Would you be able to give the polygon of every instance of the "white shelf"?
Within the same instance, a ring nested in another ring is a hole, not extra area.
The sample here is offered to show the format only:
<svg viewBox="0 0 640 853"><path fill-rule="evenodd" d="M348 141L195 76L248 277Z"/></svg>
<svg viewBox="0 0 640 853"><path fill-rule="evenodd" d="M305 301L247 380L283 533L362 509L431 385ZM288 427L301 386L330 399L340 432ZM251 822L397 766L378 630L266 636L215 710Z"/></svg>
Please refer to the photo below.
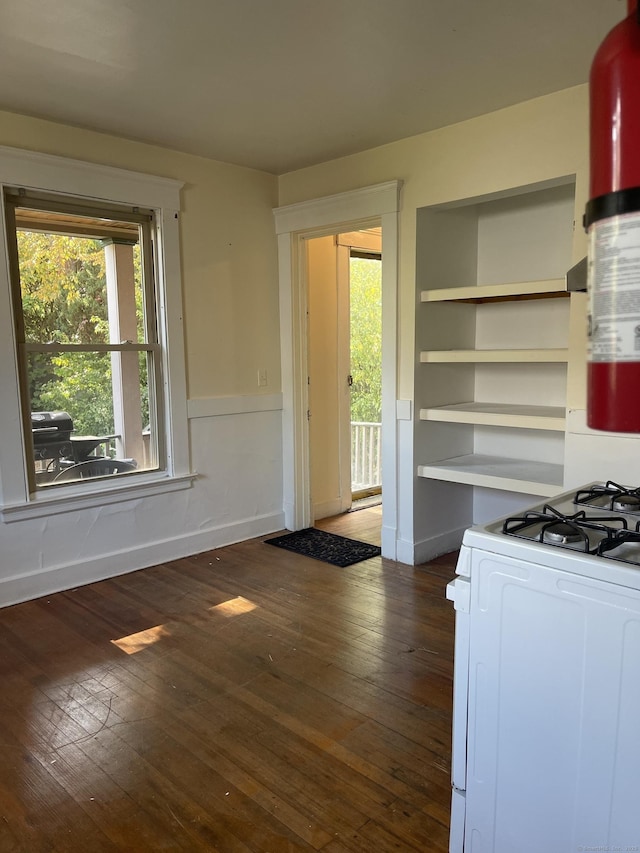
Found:
<svg viewBox="0 0 640 853"><path fill-rule="evenodd" d="M422 310L416 316L416 339L421 347L417 385L419 416L422 427L415 430L418 461L435 460L415 467L425 481L418 500L430 508L442 491L438 481L481 488L473 498L448 507L462 527L475 518L501 512L503 506L515 504L519 494L549 498L564 487L564 447L567 424L566 399L570 302L564 270L571 266L575 213L575 183L561 178L498 195L480 196L458 205L419 208L417 219L416 278ZM439 535L440 519L422 521L425 539ZM503 491L512 495L489 494L489 490Z"/></svg>
<svg viewBox="0 0 640 853"><path fill-rule="evenodd" d="M519 349L485 350L472 349L458 350L437 350L421 351L420 356L420 363L567 363L569 350L565 348L555 348L553 349Z"/></svg>
<svg viewBox="0 0 640 853"><path fill-rule="evenodd" d="M559 492L563 486L563 465L472 454L443 460L418 467L418 476L427 478L540 496L549 497Z"/></svg>
<svg viewBox="0 0 640 853"><path fill-rule="evenodd" d="M566 424L565 408L560 407L521 405L484 402L467 402L463 403L420 409L420 420L492 426L523 428L564 432Z"/></svg>
<svg viewBox="0 0 640 853"><path fill-rule="evenodd" d="M421 291L421 302L458 301L475 302L541 298L549 298L569 296L565 279L548 279L546 280L486 285L445 288Z"/></svg>

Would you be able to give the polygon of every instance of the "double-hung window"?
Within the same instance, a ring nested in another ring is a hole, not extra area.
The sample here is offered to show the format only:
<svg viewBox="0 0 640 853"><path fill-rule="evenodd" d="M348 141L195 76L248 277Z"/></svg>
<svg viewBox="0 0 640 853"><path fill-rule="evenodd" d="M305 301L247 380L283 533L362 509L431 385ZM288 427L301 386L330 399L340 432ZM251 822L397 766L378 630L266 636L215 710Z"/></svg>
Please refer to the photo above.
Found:
<svg viewBox="0 0 640 853"><path fill-rule="evenodd" d="M0 235L1 325L4 337L0 345L0 435L1 514L4 521L26 517L33 511L55 511L53 505L72 509L92 504L186 487L189 483L177 209L164 203L178 201L177 182L72 161L0 148L0 177L4 233Z"/></svg>
<svg viewBox="0 0 640 853"><path fill-rule="evenodd" d="M162 360L158 338L154 276L153 211L112 206L5 188L5 212L15 320L23 420L26 433L27 470L32 491L96 477L118 477L142 470L157 470L165 467L162 421Z"/></svg>

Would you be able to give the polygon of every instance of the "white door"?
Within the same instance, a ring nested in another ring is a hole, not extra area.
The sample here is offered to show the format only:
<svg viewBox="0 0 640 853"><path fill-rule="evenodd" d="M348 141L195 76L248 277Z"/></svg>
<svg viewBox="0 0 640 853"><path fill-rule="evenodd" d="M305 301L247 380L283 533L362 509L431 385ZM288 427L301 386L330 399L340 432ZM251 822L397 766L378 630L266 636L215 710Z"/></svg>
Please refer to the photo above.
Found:
<svg viewBox="0 0 640 853"><path fill-rule="evenodd" d="M351 507L349 399L349 341L348 268L346 281L340 266L341 261L335 235L311 239L307 243L308 325L308 374L310 480L312 515L314 520L344 512Z"/></svg>
<svg viewBox="0 0 640 853"><path fill-rule="evenodd" d="M351 361L350 357L351 323L350 300L351 272L351 254L355 250L381 253L381 228L376 228L310 239L306 242L307 278L309 439L311 504L313 520L345 512L351 507L352 495ZM378 315L381 343L381 312L379 296L374 308ZM381 448L379 443L371 442L374 454ZM381 355L378 351L380 379L381 386Z"/></svg>

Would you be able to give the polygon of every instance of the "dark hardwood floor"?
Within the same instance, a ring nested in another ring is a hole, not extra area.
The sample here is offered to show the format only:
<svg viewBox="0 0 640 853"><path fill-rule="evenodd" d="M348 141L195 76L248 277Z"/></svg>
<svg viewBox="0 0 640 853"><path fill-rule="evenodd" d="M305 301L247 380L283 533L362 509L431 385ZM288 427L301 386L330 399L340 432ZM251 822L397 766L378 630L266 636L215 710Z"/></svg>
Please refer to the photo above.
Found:
<svg viewBox="0 0 640 853"><path fill-rule="evenodd" d="M342 569L269 546L257 539L0 610L0 852L5 853L98 853L104 851L206 851L270 853L305 850L445 853L448 837L453 623L453 608L445 599L445 584L454 574L455 554L415 568L376 558ZM379 507L318 524L325 529L373 542L379 534Z"/></svg>

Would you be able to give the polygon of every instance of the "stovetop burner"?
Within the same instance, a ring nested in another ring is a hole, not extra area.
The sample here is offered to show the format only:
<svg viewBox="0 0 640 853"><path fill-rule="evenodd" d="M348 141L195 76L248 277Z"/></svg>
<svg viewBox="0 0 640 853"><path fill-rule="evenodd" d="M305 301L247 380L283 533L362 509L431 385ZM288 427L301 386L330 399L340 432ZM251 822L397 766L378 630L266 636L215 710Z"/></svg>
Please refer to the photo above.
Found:
<svg viewBox="0 0 640 853"><path fill-rule="evenodd" d="M595 554L601 542L620 531L628 530L627 520L623 517L612 516L602 517L587 516L584 509L568 516L548 504L544 504L542 511L530 510L522 515L508 518L504 522L502 528L503 534L558 547L568 548L586 553Z"/></svg>
<svg viewBox="0 0 640 853"><path fill-rule="evenodd" d="M633 488L622 486L612 481L607 481L604 485L598 484L577 491L574 498L574 504L630 514L640 514L640 488Z"/></svg>
<svg viewBox="0 0 640 853"><path fill-rule="evenodd" d="M612 533L599 543L596 553L599 556L606 558L636 565L640 565L640 532L627 530L619 530Z"/></svg>
<svg viewBox="0 0 640 853"><path fill-rule="evenodd" d="M563 568L597 578L604 579L621 572L626 576L621 564L633 567L634 585L640 593L640 487L622 486L612 480L586 484L577 491L567 491L520 511L516 515L473 527L466 533L464 542L472 547L487 547L486 543L490 540L493 553L520 558L548 567Z"/></svg>
<svg viewBox="0 0 640 853"><path fill-rule="evenodd" d="M573 544L581 542L583 538L581 531L575 524L563 521L559 521L550 523L544 526L542 533L542 541L546 543L561 545Z"/></svg>
<svg viewBox="0 0 640 853"><path fill-rule="evenodd" d="M635 513L640 511L640 497L636 494L624 494L613 497L612 501L612 507L613 511Z"/></svg>

